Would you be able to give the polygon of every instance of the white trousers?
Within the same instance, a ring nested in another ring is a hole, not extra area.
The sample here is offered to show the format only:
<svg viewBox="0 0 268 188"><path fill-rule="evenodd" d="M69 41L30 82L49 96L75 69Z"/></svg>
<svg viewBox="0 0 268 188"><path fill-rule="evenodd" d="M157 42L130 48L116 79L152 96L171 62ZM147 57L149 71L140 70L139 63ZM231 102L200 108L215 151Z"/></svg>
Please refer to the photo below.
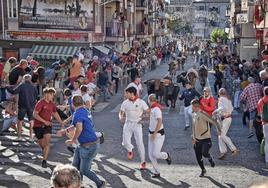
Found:
<svg viewBox="0 0 268 188"><path fill-rule="evenodd" d="M265 142L265 148L264 146L265 156L265 162L268 163L268 123L263 125L263 130Z"/></svg>
<svg viewBox="0 0 268 188"><path fill-rule="evenodd" d="M240 106L240 93L242 92L238 91L235 91L234 98L234 108L239 108Z"/></svg>
<svg viewBox="0 0 268 188"><path fill-rule="evenodd" d="M192 106L191 105L187 107L184 107L184 111L185 123L185 127L189 127L191 125L192 117Z"/></svg>
<svg viewBox="0 0 268 188"><path fill-rule="evenodd" d="M236 149L236 148L229 137L228 138L227 133L231 124L232 118L227 118L223 120L222 123L221 135L219 136L218 137L219 145L219 149L221 153L227 153L227 145L231 151L237 150Z"/></svg>
<svg viewBox="0 0 268 188"><path fill-rule="evenodd" d="M166 159L168 158L168 154L165 152L161 152L162 147L165 139L165 135L160 135L162 134L157 133L155 138L153 141L151 138L151 134L149 134L148 145L148 150L149 158L151 161L155 172L153 173L160 174L160 171L159 166L157 162L157 159Z"/></svg>
<svg viewBox="0 0 268 188"><path fill-rule="evenodd" d="M138 151L140 155L141 162L145 162L145 149L143 141L143 138L142 125L134 122L125 121L127 122L124 124L123 133L123 140L122 145L126 148L128 152L132 152L132 151L134 147L131 142L132 135L134 134L134 136L138 150Z"/></svg>

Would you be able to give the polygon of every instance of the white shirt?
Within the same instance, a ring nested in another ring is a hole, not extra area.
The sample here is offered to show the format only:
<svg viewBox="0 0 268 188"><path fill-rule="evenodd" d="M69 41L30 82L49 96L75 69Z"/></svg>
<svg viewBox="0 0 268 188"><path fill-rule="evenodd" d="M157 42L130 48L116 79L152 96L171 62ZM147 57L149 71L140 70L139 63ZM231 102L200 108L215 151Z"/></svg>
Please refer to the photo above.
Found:
<svg viewBox="0 0 268 188"><path fill-rule="evenodd" d="M92 100L92 97L88 95L90 94L87 93L83 95L82 98L84 103L85 103Z"/></svg>
<svg viewBox="0 0 268 188"><path fill-rule="evenodd" d="M72 91L72 96L78 95L81 96L81 90L79 89L75 90Z"/></svg>
<svg viewBox="0 0 268 188"><path fill-rule="evenodd" d="M78 54L79 58L78 56L79 61L82 60L83 62L84 58L84 55L81 53Z"/></svg>
<svg viewBox="0 0 268 188"><path fill-rule="evenodd" d="M126 121L138 122L142 119L141 117L144 111L146 111L148 109L148 105L143 100L139 99L138 99L135 101L134 102L127 99L122 103L121 108L120 110L124 112L125 112L126 117Z"/></svg>
<svg viewBox="0 0 268 188"><path fill-rule="evenodd" d="M87 84L88 91L89 95L93 95L94 91L95 90L97 86L93 83L92 84L91 82Z"/></svg>
<svg viewBox="0 0 268 188"><path fill-rule="evenodd" d="M159 107L155 107L151 109L150 116L149 130L153 132L156 129L158 120L156 119L161 118L162 120L162 112ZM163 125L162 123L160 130L163 129Z"/></svg>
<svg viewBox="0 0 268 188"><path fill-rule="evenodd" d="M138 86L136 83L132 82L128 84L127 88L131 87L135 87L137 91L138 96L140 96L142 92L142 88L143 90L141 82Z"/></svg>
<svg viewBox="0 0 268 188"><path fill-rule="evenodd" d="M218 107L217 111L218 111L224 115L227 114L231 114L233 110L233 107L232 103L228 98L224 97L220 97L218 100Z"/></svg>

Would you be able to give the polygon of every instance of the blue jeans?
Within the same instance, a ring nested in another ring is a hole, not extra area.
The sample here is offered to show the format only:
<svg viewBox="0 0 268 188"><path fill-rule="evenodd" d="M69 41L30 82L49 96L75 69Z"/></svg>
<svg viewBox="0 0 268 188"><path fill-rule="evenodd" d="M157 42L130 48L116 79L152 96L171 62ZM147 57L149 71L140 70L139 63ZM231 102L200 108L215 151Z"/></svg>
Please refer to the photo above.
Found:
<svg viewBox="0 0 268 188"><path fill-rule="evenodd" d="M88 178L96 183L97 187L100 187L102 183L95 173L91 170L91 167L92 161L95 157L97 153L98 144L94 144L86 147L84 147L80 146L76 147L72 164L74 166L80 171L81 177L83 177L83 175L87 176Z"/></svg>

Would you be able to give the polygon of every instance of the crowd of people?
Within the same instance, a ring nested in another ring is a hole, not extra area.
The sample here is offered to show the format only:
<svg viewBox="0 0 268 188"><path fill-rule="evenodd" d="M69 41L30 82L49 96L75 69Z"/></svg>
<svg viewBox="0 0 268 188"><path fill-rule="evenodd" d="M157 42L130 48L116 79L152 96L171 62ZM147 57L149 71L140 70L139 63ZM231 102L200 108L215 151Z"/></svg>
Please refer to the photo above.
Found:
<svg viewBox="0 0 268 188"><path fill-rule="evenodd" d="M146 169L145 150L143 139L142 120L149 117L148 148L149 158L152 162L153 170L152 178L160 178L160 169L156 159L166 160L169 166L172 162L170 153L161 151L165 138L165 134L163 122L162 107L155 93L149 95L147 103L139 98L143 92L141 76L154 69L162 63L169 63L190 52L187 42L182 40L179 49L176 42L162 47L151 48L146 45L134 45L128 53L120 54L113 50L109 54L104 60L95 56L86 64L84 55L85 49L81 48L79 52L65 61L60 60L45 68L30 56L19 61L13 57L8 59L0 58L1 98L3 111L1 115L3 120L2 133L12 128L17 132L19 142L25 140L22 136L22 129L26 115L29 122L29 137L31 141L37 141L43 153L42 167L46 168L49 154L51 137L53 125L52 117L60 124L61 130L57 132L58 136L67 135L66 145L74 154L72 165L76 168L68 167L68 173L73 173L74 180L80 182L84 175L96 183L97 187L105 187L106 183L97 176L91 169L91 164L97 153L99 143L104 143L104 132L96 132L91 113L98 102L107 102L112 96L117 94L121 85L125 84L124 89L125 99L120 107L119 120L124 124L122 145L127 151L127 159L132 160L134 155L131 140L133 133L141 160L140 170ZM239 153L239 146L234 145L231 139L227 134L232 122L232 110L242 111L243 115L242 123L249 126L249 133L248 138L254 137L253 130L254 126L259 143L268 142L268 93L268 61L255 59L250 62L243 60L231 53L227 46L211 47L209 43L203 42L198 42L199 46L195 46L193 51L196 66L201 65L207 66L215 76L213 90L209 87L203 87L203 94L199 93L195 86L188 79L184 84L179 99L184 101L185 131L192 126L192 141L198 164L201 169L200 177L204 176L206 172L202 157L208 158L211 167L215 167L215 161L209 151L212 145L211 136L212 125L216 126L220 154L217 159L224 160L229 147L234 157ZM69 180L64 177L65 170L61 178L57 178L57 174L52 174L52 182L55 187L65 185ZM265 162L268 167L268 144L265 144ZM54 171L59 171L64 166L57 166ZM76 173L80 171L81 177Z"/></svg>

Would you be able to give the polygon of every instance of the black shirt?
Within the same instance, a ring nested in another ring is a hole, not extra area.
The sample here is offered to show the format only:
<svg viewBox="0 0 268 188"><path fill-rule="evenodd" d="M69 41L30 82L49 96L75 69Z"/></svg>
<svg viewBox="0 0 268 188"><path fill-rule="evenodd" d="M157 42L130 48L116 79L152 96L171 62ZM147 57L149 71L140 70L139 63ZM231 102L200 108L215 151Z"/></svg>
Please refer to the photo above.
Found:
<svg viewBox="0 0 268 188"><path fill-rule="evenodd" d="M9 78L9 83L10 85L14 85L18 83L17 82L20 76L22 76L26 73L25 72L21 67L17 66L16 66L10 71L9 75L8 80Z"/></svg>

